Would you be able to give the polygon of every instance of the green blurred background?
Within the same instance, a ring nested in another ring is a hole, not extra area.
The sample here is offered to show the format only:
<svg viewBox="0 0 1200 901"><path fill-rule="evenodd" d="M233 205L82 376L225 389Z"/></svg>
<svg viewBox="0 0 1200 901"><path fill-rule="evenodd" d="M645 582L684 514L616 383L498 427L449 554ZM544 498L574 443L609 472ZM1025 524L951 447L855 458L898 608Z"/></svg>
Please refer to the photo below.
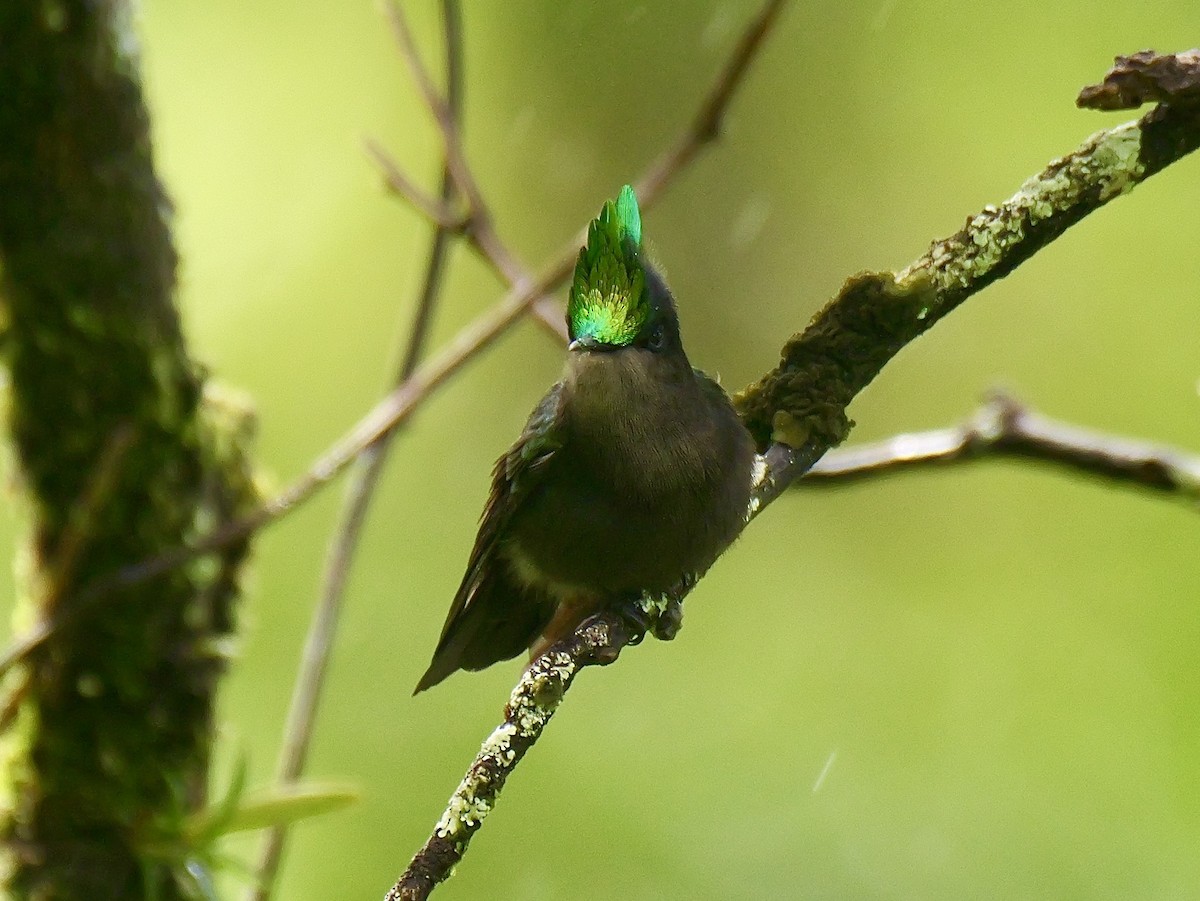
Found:
<svg viewBox="0 0 1200 901"><path fill-rule="evenodd" d="M787 497L756 523L691 596L679 640L631 649L615 668L587 672L439 897L550 899L909 898L1200 898L1200 573L1200 519L1186 506L1021 465L993 463ZM1200 45L1200 5L1188 0L1111 4L1081 2L925 3L877 0L792 5L732 108L723 142L692 167L647 218L646 232L678 295L691 359L737 388L773 364L778 348L853 271L902 265L1092 132L1129 118L1075 110L1077 88L1100 78L1116 53ZM374 3L145 0L140 29L160 167L176 202L182 303L193 352L225 382L248 390L261 413L260 462L278 485L290 480L373 403L385 385L423 267L430 228L384 192L360 140L373 134L432 190L438 141ZM357 782L362 804L295 829L278 896L293 901L380 897L422 842L506 698L520 664L457 677L414 700L409 695L431 652L472 539L492 463L561 366L561 351L525 323L423 408L393 452L352 581L312 757L311 775ZM1200 160L1190 158L1086 222L905 351L852 407L858 441L961 419L995 383L1058 418L1200 449L1197 212ZM466 3L467 149L506 239L536 266L669 143L687 121L755 4L705 1L667 3ZM220 780L243 755L256 785L268 780L340 490L333 488L261 536L243 610L240 653L223 690ZM433 338L439 345L500 295L494 277L462 248L456 250ZM438 14L433 0L408 3L427 57L438 62ZM257 843L241 839L228 850L249 857Z"/></svg>

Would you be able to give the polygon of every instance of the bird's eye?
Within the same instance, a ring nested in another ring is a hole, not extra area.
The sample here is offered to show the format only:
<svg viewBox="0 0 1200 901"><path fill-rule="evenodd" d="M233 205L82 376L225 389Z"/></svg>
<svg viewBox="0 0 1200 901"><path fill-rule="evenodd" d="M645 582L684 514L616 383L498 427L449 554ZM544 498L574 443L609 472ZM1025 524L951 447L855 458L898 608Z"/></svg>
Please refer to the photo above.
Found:
<svg viewBox="0 0 1200 901"><path fill-rule="evenodd" d="M646 341L646 347L652 351L658 351L662 349L665 343L665 331L661 323L654 325Z"/></svg>

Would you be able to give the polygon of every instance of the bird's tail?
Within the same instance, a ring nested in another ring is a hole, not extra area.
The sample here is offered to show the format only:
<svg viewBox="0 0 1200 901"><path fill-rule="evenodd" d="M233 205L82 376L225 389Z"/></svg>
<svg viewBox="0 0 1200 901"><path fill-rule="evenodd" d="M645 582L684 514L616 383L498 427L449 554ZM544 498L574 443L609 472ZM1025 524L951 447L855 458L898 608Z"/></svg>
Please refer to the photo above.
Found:
<svg viewBox="0 0 1200 901"><path fill-rule="evenodd" d="M519 656L538 638L554 611L554 604L549 598L514 581L504 565L497 565L475 585L468 596L454 604L429 667L416 686L414 695L434 686L458 670L481 670L497 662Z"/></svg>

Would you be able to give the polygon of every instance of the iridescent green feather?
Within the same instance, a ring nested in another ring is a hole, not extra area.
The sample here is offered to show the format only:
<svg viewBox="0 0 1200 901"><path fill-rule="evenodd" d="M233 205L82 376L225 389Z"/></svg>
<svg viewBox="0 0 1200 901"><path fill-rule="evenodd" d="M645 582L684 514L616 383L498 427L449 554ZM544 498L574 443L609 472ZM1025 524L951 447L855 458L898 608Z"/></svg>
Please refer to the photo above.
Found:
<svg viewBox="0 0 1200 901"><path fill-rule="evenodd" d="M644 270L640 261L641 245L641 220L636 198L631 187L627 185L622 188L616 201L607 201L600 214L589 226L587 244L580 251L569 296L568 311L569 331L573 340L588 337L604 344L622 346L633 342L646 325L651 312L646 294Z"/></svg>
<svg viewBox="0 0 1200 901"><path fill-rule="evenodd" d="M631 241L639 251L641 247L641 224L640 213L635 194L631 186L625 184L619 193L615 208L618 226L621 233Z"/></svg>

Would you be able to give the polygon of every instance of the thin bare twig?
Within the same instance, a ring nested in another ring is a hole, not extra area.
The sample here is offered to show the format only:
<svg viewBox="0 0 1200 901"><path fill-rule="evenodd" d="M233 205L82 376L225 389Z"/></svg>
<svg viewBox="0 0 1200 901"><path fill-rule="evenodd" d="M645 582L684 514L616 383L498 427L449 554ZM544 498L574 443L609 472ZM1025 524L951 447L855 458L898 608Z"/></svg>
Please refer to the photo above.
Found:
<svg viewBox="0 0 1200 901"><path fill-rule="evenodd" d="M882 441L830 451L792 487L816 489L837 486L920 468L937 467L992 458L1014 458L1051 463L1067 472L1081 473L1114 483L1164 492L1194 505L1200 500L1200 457L1179 449L1160 446L1130 438L1103 433L1041 416L1007 394L996 392L990 395L972 417L958 426L895 436Z"/></svg>
<svg viewBox="0 0 1200 901"><path fill-rule="evenodd" d="M345 470L365 449L403 424L436 390L508 330L570 275L581 244L586 240L586 229L581 229L530 282L510 288L500 300L465 327L433 357L421 365L405 381L368 411L355 426L326 450L303 475L251 514L223 525L190 544L122 568L80 590L74 609L82 612L131 588L243 539L293 511ZM710 113L693 121L675 145L677 149L695 143L695 151L669 153L651 168L652 176L640 179L639 206L645 211L651 210L680 169L695 158L698 150L710 144L715 131L707 123L720 121L748 69L746 58L735 55L723 66L700 108ZM43 645L56 632L78 616L73 612L71 618L42 622L16 638L0 656L0 675ZM751 23L746 33L761 32L763 19L773 19L782 0L770 0ZM676 160L673 168L662 163L667 159Z"/></svg>
<svg viewBox="0 0 1200 901"><path fill-rule="evenodd" d="M375 141L368 139L365 145L368 153L379 167L390 190L403 199L435 225L445 228L448 232L463 236L479 257L487 263L509 289L520 289L532 282L534 278L503 241L491 224L490 214L455 211L448 203L433 200L421 192L403 172L394 158ZM568 339L564 313L560 305L549 295L543 295L532 303L530 312L547 333L562 343Z"/></svg>
<svg viewBox="0 0 1200 901"><path fill-rule="evenodd" d="M533 276L525 265L521 263L496 231L492 214L466 157L462 142L459 118L444 101L418 51L406 16L399 0L390 0L384 6L401 53L438 128L448 171L467 206L466 213L458 217L456 229L511 289L532 282ZM389 184L396 192L428 215L419 194L415 195L408 189L411 184L387 153L377 146L371 152L382 167ZM543 297L534 302L531 311L536 320L564 344L568 337L563 311L551 298Z"/></svg>
<svg viewBox="0 0 1200 901"><path fill-rule="evenodd" d="M1162 105L1139 120L1098 134L1030 180L1003 205L987 207L954 236L934 243L928 252L900 273L869 273L854 277L812 323L785 346L779 366L738 396L739 412L765 452L747 519L752 520L846 436L851 424L844 409L894 355L969 297L1018 266L1087 215L1200 146L1200 109ZM645 599L595 615L533 662L512 693L501 724L484 743L431 835L386 897L386 901L419 901L449 874L494 806L506 779L540 735L582 668L614 662L624 647L642 640L648 621L653 632L664 613L677 607L695 582L690 580L665 600Z"/></svg>
<svg viewBox="0 0 1200 901"><path fill-rule="evenodd" d="M304 770L351 567L374 492L383 469L392 432L368 446L355 462L327 553L319 597L307 634L301 665L291 699L276 778L281 789L295 782ZM435 226L406 347L393 382L399 385L412 375L424 350L435 305L439 296L451 237L461 226L451 219L430 217ZM457 120L462 111L463 71L462 15L458 0L441 0L445 66L446 104L450 117ZM268 830L263 841L255 883L248 892L249 901L270 901L280 866L288 829L283 823ZM447 164L443 162L437 210L448 211L455 195L455 182ZM409 184L395 166L390 179ZM380 151L376 158L385 167L392 161Z"/></svg>
<svg viewBox="0 0 1200 901"><path fill-rule="evenodd" d="M463 151L459 128L459 118L435 85L430 72L422 61L406 17L399 0L388 0L384 4L384 12L396 38L402 57L408 66L424 102L433 115L441 137L446 164L457 190L462 194L468 209L468 229L478 228L481 221L487 219L487 206Z"/></svg>
<svg viewBox="0 0 1200 901"><path fill-rule="evenodd" d="M440 197L432 197L416 185L403 171L387 151L374 139L366 138L363 147L383 174L385 184L390 191L403 199L442 232L460 234L466 230L469 213L456 211L452 205L452 196L448 196L443 192ZM447 174L446 183L453 184L452 178Z"/></svg>
<svg viewBox="0 0 1200 901"><path fill-rule="evenodd" d="M421 192L403 172L393 157L375 141L368 139L365 145L368 153L380 168L389 189L403 199L435 225L442 227L451 233L464 236L472 248L493 270L509 289L517 290L533 281L533 277L502 240L490 223L490 217L477 218L470 212L455 211L447 202L434 200ZM532 303L531 311L537 322L552 336L564 343L568 338L563 310L549 295L543 295Z"/></svg>

